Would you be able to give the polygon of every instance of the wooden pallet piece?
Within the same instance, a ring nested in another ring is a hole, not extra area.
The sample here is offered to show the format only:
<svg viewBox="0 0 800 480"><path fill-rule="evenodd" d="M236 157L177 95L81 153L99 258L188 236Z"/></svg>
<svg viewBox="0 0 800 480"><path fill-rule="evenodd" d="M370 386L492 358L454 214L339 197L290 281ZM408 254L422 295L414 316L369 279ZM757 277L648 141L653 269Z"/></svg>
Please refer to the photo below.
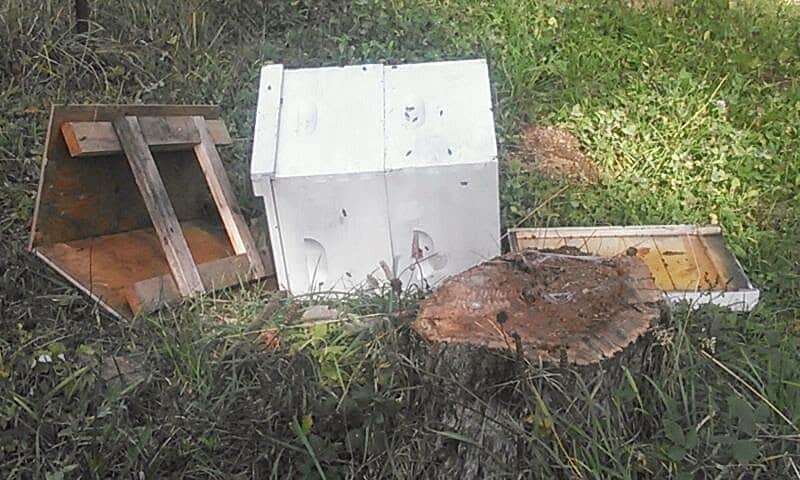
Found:
<svg viewBox="0 0 800 480"><path fill-rule="evenodd" d="M194 151L205 177L234 250L237 255L244 254L249 259L251 267L257 276L262 277L272 273L268 272L259 253L255 242L240 210L222 162L215 145L213 137L206 121L202 116L195 116L191 118L201 141L194 146Z"/></svg>
<svg viewBox="0 0 800 480"><path fill-rule="evenodd" d="M140 116L138 119L146 142L152 151L166 151L186 149L191 149L200 142L200 137L191 116ZM111 122L101 122L64 122L61 126L61 131L71 157L76 158L99 156L122 153L122 148ZM219 119L205 120L215 145L229 145L231 140L223 121Z"/></svg>
<svg viewBox="0 0 800 480"><path fill-rule="evenodd" d="M131 116L115 118L112 123L135 179L162 245L167 261L178 289L183 296L189 296L206 291L187 244L153 157L145 140L138 119Z"/></svg>
<svg viewBox="0 0 800 480"><path fill-rule="evenodd" d="M131 309L135 315L140 315L150 313L168 305L178 304L183 298L172 276L167 274L137 282L126 289L125 295ZM228 287L253 280L257 278L251 270L250 261L247 255L242 254L211 261L197 266L202 281L212 291Z"/></svg>

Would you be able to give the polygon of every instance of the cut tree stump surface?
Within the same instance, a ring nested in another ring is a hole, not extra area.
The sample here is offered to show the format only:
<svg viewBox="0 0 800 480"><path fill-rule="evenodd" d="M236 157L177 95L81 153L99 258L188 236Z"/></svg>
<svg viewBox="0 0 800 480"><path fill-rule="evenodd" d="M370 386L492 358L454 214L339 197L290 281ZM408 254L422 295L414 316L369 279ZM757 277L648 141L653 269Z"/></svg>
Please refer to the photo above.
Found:
<svg viewBox="0 0 800 480"><path fill-rule="evenodd" d="M662 298L644 262L636 256L622 256L607 258L580 255L576 249L567 248L550 252L530 250L507 254L481 264L447 280L432 297L424 301L413 329L427 340L433 342L458 343L494 349L505 349L524 354L530 361L580 365L594 364L613 356L630 345L654 326L660 318L659 302Z"/></svg>

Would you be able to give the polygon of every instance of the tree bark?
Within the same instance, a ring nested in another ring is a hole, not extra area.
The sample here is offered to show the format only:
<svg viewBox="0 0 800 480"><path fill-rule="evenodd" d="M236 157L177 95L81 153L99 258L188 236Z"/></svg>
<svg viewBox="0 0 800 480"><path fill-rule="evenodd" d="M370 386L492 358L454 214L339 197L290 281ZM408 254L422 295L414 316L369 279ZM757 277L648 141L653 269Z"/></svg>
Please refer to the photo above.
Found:
<svg viewBox="0 0 800 480"><path fill-rule="evenodd" d="M662 351L653 333L664 318L661 297L641 260L635 257L607 259L527 251L501 256L447 280L432 297L424 302L412 327L418 335L417 353L425 361L420 370L422 386L413 402L425 411L433 432L441 437L438 463L429 465L429 477L470 479L503 473L518 476L522 465L529 466L544 448L560 449L555 421L570 423L578 427L588 421L587 411L610 409L614 392L627 384L629 375L636 379L658 373ZM630 428L640 428L636 415L630 414Z"/></svg>

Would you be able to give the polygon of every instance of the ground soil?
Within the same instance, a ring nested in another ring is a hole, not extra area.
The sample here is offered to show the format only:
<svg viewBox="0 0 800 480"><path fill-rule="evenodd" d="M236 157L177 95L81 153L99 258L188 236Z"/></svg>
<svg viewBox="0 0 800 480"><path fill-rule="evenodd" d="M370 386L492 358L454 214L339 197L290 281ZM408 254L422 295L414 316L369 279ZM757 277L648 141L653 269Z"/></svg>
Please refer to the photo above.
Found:
<svg viewBox="0 0 800 480"><path fill-rule="evenodd" d="M422 307L414 329L429 340L463 343L523 352L531 358L583 364L601 360L623 349L649 329L658 316L658 293L644 263L635 256L604 258L574 255L571 251L545 252L526 250L519 253L511 253L484 263L448 280Z"/></svg>
<svg viewBox="0 0 800 480"><path fill-rule="evenodd" d="M583 152L580 142L574 135L567 131L556 127L546 126L529 126L523 130L520 145L519 156L523 164L547 175L557 177L565 177L574 181L593 183L599 179L598 169L592 160Z"/></svg>

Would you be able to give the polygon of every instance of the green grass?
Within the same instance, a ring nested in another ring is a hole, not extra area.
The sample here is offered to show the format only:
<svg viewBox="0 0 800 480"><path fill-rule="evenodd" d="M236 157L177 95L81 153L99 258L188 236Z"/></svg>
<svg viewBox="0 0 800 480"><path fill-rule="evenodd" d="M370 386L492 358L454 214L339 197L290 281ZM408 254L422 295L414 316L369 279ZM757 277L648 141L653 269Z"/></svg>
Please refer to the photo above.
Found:
<svg viewBox="0 0 800 480"><path fill-rule="evenodd" d="M800 47L799 8L780 2L685 1L674 8L631 10L620 2L500 0L495 2L398 0L257 2L238 0L214 2L95 2L94 24L88 38L71 34L69 1L7 0L0 4L0 243L0 475L6 478L206 477L221 478L334 478L425 477L427 465L463 439L436 426L412 398L430 384L404 321L361 334L333 326L285 330L280 350L265 353L254 340L258 330L297 314L298 305L279 298L264 312L272 294L257 286L207 298L179 309L126 323L111 319L24 250L32 213L49 103L75 102L220 103L235 143L223 154L249 214L258 211L246 185L259 65L269 61L305 66L384 61L395 62L486 56L490 62L501 151L503 224L576 225L719 222L751 277L764 290L760 307L744 316L712 309L679 313L665 338L668 354L660 377L635 379L613 396L610 409L580 411L581 423L525 402L519 420L527 459L516 472L497 470L497 476L547 478L798 478L800 467L800 351ZM595 186L570 185L527 172L519 163L515 137L526 123L557 125L576 133L600 168L602 180ZM356 315L405 310L413 303L386 296L350 299L342 306ZM116 360L134 365L121 381L109 378ZM541 381L535 368L521 374L520 392ZM624 421L630 414L642 419L638 430ZM557 434L530 427L527 415Z"/></svg>

